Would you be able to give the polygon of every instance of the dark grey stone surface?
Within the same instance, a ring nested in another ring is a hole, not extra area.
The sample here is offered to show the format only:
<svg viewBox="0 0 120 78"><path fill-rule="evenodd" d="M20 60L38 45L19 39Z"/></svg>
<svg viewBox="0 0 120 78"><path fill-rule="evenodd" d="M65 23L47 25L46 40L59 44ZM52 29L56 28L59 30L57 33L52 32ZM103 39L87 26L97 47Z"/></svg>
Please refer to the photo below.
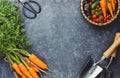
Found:
<svg viewBox="0 0 120 78"><path fill-rule="evenodd" d="M30 51L36 54L47 63L49 67L54 72L49 72L48 74L43 77L45 78L76 78L79 72L85 63L87 58L90 56L96 61L99 60L102 55L103 52L112 44L114 36L115 33L120 31L120 17L111 24L104 27L99 27L92 25L87 22L86 21L81 14L80 9L80 0L36 0L42 7L42 11L37 17L37 18L32 20L30 19L25 18L25 29L27 30L26 34L27 36L33 44L32 49L34 50ZM13 78L13 76L10 70L9 65L8 63L4 62L3 58L0 58L0 78ZM114 61L111 66L112 69L114 74L114 78L119 78L120 76L120 52L118 49L118 54L116 59Z"/></svg>

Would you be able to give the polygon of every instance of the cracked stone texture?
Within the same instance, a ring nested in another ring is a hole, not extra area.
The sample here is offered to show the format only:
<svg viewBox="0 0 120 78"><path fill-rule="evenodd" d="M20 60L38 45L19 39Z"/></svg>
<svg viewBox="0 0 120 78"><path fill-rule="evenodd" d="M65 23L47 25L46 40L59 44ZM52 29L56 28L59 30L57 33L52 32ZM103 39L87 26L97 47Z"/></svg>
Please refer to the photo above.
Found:
<svg viewBox="0 0 120 78"><path fill-rule="evenodd" d="M42 9L41 13L37 15L37 18L33 19L33 20L25 18L25 29L27 30L26 34L27 36L33 44L30 51L32 53L34 53L47 63L49 67L53 72L48 72L48 74L43 76L45 77L43 78L76 78L85 63L87 58L90 56L96 61L99 60L102 55L103 52L112 44L114 37L115 33L120 31L120 17L117 19L112 23L104 27L99 27L89 24L83 17L80 10L80 0L35 0L41 5ZM4 62L3 57L1 57L0 64L0 78L13 78L13 76L8 63ZM111 66L110 66L113 71L114 78L119 78L120 76L119 72L120 70L119 65L120 67L120 51L118 48L118 53L117 57L113 62Z"/></svg>

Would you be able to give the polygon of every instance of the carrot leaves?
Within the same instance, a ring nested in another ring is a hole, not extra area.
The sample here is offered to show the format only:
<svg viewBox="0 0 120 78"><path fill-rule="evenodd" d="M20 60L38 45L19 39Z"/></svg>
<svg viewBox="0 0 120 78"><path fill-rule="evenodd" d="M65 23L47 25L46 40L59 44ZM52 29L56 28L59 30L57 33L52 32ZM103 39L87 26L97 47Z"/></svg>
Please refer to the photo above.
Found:
<svg viewBox="0 0 120 78"><path fill-rule="evenodd" d="M20 9L15 5L16 4L12 2L8 2L7 0L0 0L0 56L2 56L6 54L7 53L11 52L12 49L17 48L22 49L27 46L30 46L31 44L25 35L25 29L23 27L24 25L22 19L21 21L20 13Z"/></svg>

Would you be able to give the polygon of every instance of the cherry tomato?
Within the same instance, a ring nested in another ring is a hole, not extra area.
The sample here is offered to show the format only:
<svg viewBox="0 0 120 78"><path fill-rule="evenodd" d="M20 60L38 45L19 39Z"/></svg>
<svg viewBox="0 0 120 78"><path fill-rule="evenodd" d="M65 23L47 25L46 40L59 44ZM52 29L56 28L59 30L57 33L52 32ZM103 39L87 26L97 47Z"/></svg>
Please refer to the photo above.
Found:
<svg viewBox="0 0 120 78"><path fill-rule="evenodd" d="M104 17L104 23L108 22L107 21L106 17L105 19Z"/></svg>
<svg viewBox="0 0 120 78"><path fill-rule="evenodd" d="M102 20L103 20L103 15L99 15L99 19Z"/></svg>
<svg viewBox="0 0 120 78"><path fill-rule="evenodd" d="M92 1L91 2L90 0L89 5L92 5Z"/></svg>
<svg viewBox="0 0 120 78"><path fill-rule="evenodd" d="M95 19L97 16L95 14L91 16L93 17L91 18Z"/></svg>
<svg viewBox="0 0 120 78"><path fill-rule="evenodd" d="M101 18L97 18L99 19L99 23L100 22L103 20Z"/></svg>
<svg viewBox="0 0 120 78"><path fill-rule="evenodd" d="M99 18L96 18L96 22L99 23Z"/></svg>
<svg viewBox="0 0 120 78"><path fill-rule="evenodd" d="M111 17L110 13L109 15L106 16L108 17L106 17L108 21Z"/></svg>
<svg viewBox="0 0 120 78"><path fill-rule="evenodd" d="M96 22L96 19L92 19L93 22Z"/></svg>

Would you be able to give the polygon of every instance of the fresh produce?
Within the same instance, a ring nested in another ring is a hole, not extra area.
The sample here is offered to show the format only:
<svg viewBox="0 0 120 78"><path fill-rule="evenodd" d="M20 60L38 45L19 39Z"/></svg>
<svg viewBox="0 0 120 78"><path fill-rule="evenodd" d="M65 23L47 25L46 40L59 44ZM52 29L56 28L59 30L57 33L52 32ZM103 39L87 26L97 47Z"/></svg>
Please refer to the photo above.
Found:
<svg viewBox="0 0 120 78"><path fill-rule="evenodd" d="M30 68L29 71L33 78L39 78L39 77L34 69Z"/></svg>
<svg viewBox="0 0 120 78"><path fill-rule="evenodd" d="M89 5L92 5L92 1L91 2L90 0Z"/></svg>
<svg viewBox="0 0 120 78"><path fill-rule="evenodd" d="M16 72L16 73L22 77L22 78L25 77L26 77L20 70L17 64L15 62L12 66L12 67Z"/></svg>
<svg viewBox="0 0 120 78"><path fill-rule="evenodd" d="M97 1L93 3L91 7L91 9L95 9L98 4L99 4L99 1Z"/></svg>
<svg viewBox="0 0 120 78"><path fill-rule="evenodd" d="M106 0L101 0L100 3L101 8L104 16L105 19L107 14L107 12L106 14L107 10L107 5Z"/></svg>
<svg viewBox="0 0 120 78"><path fill-rule="evenodd" d="M47 74L47 72L46 72L38 67L38 66L33 63L28 59L30 58L24 58L26 62L27 62L30 67L32 67L36 72L41 71L43 73ZM35 68L33 68L33 67L34 67Z"/></svg>
<svg viewBox="0 0 120 78"><path fill-rule="evenodd" d="M31 67L33 69L35 70L33 71L39 72L39 70L34 66L30 63L29 59L25 57L26 58L24 58L30 68Z"/></svg>
<svg viewBox="0 0 120 78"><path fill-rule="evenodd" d="M87 16L90 16L91 14L90 10L90 6L91 5L87 4L87 0L86 3L84 6L84 10Z"/></svg>
<svg viewBox="0 0 120 78"><path fill-rule="evenodd" d="M109 16L108 14L106 18L107 18L109 21L111 17L110 13Z"/></svg>
<svg viewBox="0 0 120 78"><path fill-rule="evenodd" d="M117 0L110 0L113 10L115 11L116 1Z"/></svg>
<svg viewBox="0 0 120 78"><path fill-rule="evenodd" d="M92 0L92 2L95 2L95 0Z"/></svg>
<svg viewBox="0 0 120 78"><path fill-rule="evenodd" d="M31 54L27 51L24 49L32 45L30 41L29 41L25 35L25 29L23 27L24 25L22 19L20 15L20 9L14 4L16 3L9 2L6 0L0 0L0 56L4 56L10 64L11 67L13 71L15 77L19 76L19 78L40 78L38 74L38 73L42 72L46 73L45 70L49 70L48 66L39 58L34 54ZM27 62L25 58L28 58L29 59L29 63Z"/></svg>
<svg viewBox="0 0 120 78"><path fill-rule="evenodd" d="M109 0L108 1L107 6L112 17L114 17L113 13L113 9L112 5Z"/></svg>
<svg viewBox="0 0 120 78"><path fill-rule="evenodd" d="M108 22L107 21L106 17L105 19L104 17L104 23Z"/></svg>
<svg viewBox="0 0 120 78"><path fill-rule="evenodd" d="M24 65L25 64L21 63L19 64L18 65L19 69L20 67L21 73L22 71L24 75L29 78L33 78L29 71L28 70Z"/></svg>
<svg viewBox="0 0 120 78"><path fill-rule="evenodd" d="M83 2L84 6L84 12L88 18L90 20L95 23L105 23L112 19L113 17L114 19L114 17L117 12L116 13L117 5L116 4L118 3L117 0L84 0L84 4Z"/></svg>
<svg viewBox="0 0 120 78"><path fill-rule="evenodd" d="M14 78L19 78L18 74L17 73L13 71ZM25 78L24 76L23 78Z"/></svg>
<svg viewBox="0 0 120 78"><path fill-rule="evenodd" d="M33 54L32 53L29 57L30 61L37 65L38 66L43 69L48 69L48 66L35 55Z"/></svg>
<svg viewBox="0 0 120 78"><path fill-rule="evenodd" d="M97 17L95 14L91 17L94 19Z"/></svg>

